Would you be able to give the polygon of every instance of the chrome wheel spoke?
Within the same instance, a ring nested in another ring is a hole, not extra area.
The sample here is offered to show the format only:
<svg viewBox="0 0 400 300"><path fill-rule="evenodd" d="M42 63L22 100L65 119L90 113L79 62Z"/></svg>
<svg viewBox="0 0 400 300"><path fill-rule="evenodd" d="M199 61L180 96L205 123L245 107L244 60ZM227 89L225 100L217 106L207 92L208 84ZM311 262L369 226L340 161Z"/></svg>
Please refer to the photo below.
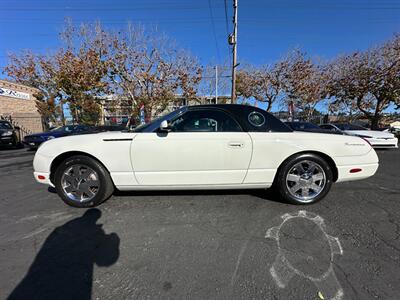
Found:
<svg viewBox="0 0 400 300"><path fill-rule="evenodd" d="M88 197L92 197L96 194L89 188L91 187L86 186L88 187L82 188L82 194L86 194Z"/></svg>
<svg viewBox="0 0 400 300"><path fill-rule="evenodd" d="M305 172L305 170L303 166L302 162L298 164L297 163L296 168L300 174L306 173Z"/></svg>
<svg viewBox="0 0 400 300"><path fill-rule="evenodd" d="M301 188L299 184L295 184L294 186L290 187L290 191L295 194L299 189L300 191L300 187Z"/></svg>
<svg viewBox="0 0 400 300"><path fill-rule="evenodd" d="M70 185L66 187L65 186L64 191L67 193L71 193L75 191L75 187L74 189L73 185Z"/></svg>
<svg viewBox="0 0 400 300"><path fill-rule="evenodd" d="M312 177L314 182L323 180L324 178L324 174L320 173L316 173L318 174L314 174Z"/></svg>
<svg viewBox="0 0 400 300"><path fill-rule="evenodd" d="M288 174L287 179L288 181L292 181L298 183L300 179L300 176L295 174Z"/></svg>
<svg viewBox="0 0 400 300"><path fill-rule="evenodd" d="M302 196L304 197L308 197L309 195L309 188L307 187L303 187L301 193Z"/></svg>
<svg viewBox="0 0 400 300"><path fill-rule="evenodd" d="M99 182L96 178L96 180L90 179L86 181L86 184L90 187L97 187L95 188L99 187Z"/></svg>
<svg viewBox="0 0 400 300"><path fill-rule="evenodd" d="M63 176L66 182L70 183L72 185L75 179L73 176L67 174L63 174L65 175Z"/></svg>
<svg viewBox="0 0 400 300"><path fill-rule="evenodd" d="M72 167L73 175L75 178L81 177L80 176L80 170L81 166L79 165L75 165Z"/></svg>
<svg viewBox="0 0 400 300"><path fill-rule="evenodd" d="M311 183L310 189L317 193L321 191L322 188L320 188L322 187L314 183L312 185Z"/></svg>
<svg viewBox="0 0 400 300"><path fill-rule="evenodd" d="M313 174L317 167L316 164L311 162L311 163L308 164L308 167L307 172L310 172L308 173Z"/></svg>

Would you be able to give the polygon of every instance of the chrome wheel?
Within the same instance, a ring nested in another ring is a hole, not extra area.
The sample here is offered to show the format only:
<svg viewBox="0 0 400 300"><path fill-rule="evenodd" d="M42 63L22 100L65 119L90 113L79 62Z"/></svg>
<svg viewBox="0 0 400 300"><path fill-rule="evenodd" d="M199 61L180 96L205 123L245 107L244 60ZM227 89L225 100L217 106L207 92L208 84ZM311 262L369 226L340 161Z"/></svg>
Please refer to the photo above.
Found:
<svg viewBox="0 0 400 300"><path fill-rule="evenodd" d="M100 185L99 178L98 174L94 170L87 166L79 164L76 164L66 169L61 178L61 185L64 192L71 200L79 202L85 202L89 201L95 197L99 190Z"/></svg>
<svg viewBox="0 0 400 300"><path fill-rule="evenodd" d="M300 202L306 203L311 202L322 192L325 186L326 182L326 176L324 171L322 167L317 163L313 161L308 160L304 160L297 163L291 168L287 174L286 179L286 185L290 194L294 197Z"/></svg>

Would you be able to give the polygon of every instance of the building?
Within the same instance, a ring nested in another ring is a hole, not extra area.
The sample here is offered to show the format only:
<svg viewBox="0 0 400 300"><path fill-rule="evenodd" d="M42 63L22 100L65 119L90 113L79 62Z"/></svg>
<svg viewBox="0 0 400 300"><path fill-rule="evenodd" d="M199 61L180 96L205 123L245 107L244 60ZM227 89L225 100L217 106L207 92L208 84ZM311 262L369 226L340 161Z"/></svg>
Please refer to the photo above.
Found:
<svg viewBox="0 0 400 300"><path fill-rule="evenodd" d="M0 80L0 118L10 120L15 125L20 126L22 133L27 134L43 131L42 120L36 106L36 99L34 96L38 91L37 89L27 86L4 80Z"/></svg>
<svg viewBox="0 0 400 300"><path fill-rule="evenodd" d="M101 109L101 125L122 124L126 124L130 117L131 107L128 100L122 100L114 95L110 95L106 97L99 98L99 101ZM189 101L183 97L177 94L175 101L170 104L162 114L170 112L179 108L183 106L188 106L204 104L215 104L216 102L215 96L200 96L198 99ZM218 104L230 103L230 96L219 96L217 99ZM158 117L154 115L151 119Z"/></svg>

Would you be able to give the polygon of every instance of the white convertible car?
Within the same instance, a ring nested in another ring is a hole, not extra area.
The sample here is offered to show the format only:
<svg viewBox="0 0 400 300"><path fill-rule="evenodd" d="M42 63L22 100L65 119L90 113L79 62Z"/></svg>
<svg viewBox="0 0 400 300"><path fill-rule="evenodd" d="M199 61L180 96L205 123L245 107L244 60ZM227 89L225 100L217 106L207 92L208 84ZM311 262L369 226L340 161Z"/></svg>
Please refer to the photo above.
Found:
<svg viewBox="0 0 400 300"><path fill-rule="evenodd" d="M330 134L299 132L294 132L272 115L258 108L241 105L207 105L181 108L148 124L140 126L131 132L108 132L66 137L50 140L41 145L34 158L34 176L37 181L55 187L63 202L76 207L85 207L98 205L112 195L115 188L119 190L240 189L263 189L274 186L284 200L297 204L313 203L323 198L328 192L333 182L356 180L372 176L378 168L378 158L375 152L367 142L360 137Z"/></svg>

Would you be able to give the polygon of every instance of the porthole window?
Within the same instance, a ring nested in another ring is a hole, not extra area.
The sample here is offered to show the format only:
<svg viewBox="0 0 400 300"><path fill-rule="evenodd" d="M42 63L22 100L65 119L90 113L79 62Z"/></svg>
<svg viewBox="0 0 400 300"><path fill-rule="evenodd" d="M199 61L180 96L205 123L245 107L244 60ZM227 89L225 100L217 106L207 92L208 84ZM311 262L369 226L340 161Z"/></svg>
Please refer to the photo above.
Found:
<svg viewBox="0 0 400 300"><path fill-rule="evenodd" d="M248 121L254 126L259 127L263 126L265 123L265 117L259 112L254 111L250 113L248 117Z"/></svg>

